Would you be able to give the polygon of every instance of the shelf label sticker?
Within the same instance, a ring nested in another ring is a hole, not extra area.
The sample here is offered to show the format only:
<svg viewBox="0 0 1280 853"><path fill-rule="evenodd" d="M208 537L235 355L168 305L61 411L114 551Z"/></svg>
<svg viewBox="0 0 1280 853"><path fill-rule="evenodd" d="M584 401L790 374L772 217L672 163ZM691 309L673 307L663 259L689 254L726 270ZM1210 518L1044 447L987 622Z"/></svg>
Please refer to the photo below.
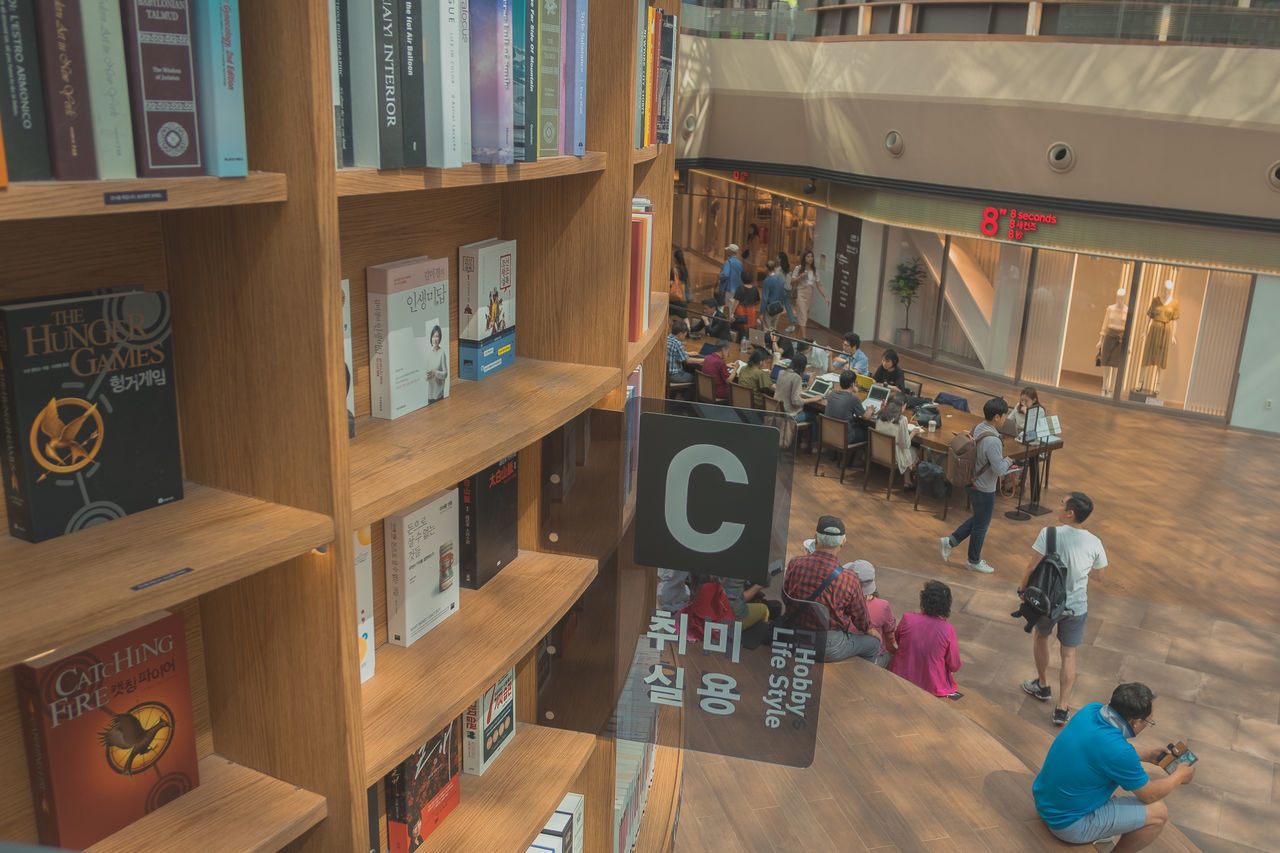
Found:
<svg viewBox="0 0 1280 853"><path fill-rule="evenodd" d="M143 190L108 192L104 192L104 205L112 205L156 203L168 202L167 189L159 189L157 190Z"/></svg>
<svg viewBox="0 0 1280 853"><path fill-rule="evenodd" d="M179 569L151 579L132 586L130 590L139 591L194 571L190 566L185 568Z"/></svg>

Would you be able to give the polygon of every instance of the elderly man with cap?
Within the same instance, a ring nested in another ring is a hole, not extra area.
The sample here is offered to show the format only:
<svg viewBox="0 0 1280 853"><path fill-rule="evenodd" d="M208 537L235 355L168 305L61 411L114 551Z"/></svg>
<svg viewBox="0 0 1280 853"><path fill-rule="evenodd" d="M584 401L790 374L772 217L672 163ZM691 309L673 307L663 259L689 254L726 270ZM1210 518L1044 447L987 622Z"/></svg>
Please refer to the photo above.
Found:
<svg viewBox="0 0 1280 853"><path fill-rule="evenodd" d="M718 278L717 287L715 294L716 302L724 308L725 316L732 319L734 315L734 304L737 292L742 283L743 267L739 246L734 242L725 247L725 260Z"/></svg>
<svg viewBox="0 0 1280 853"><path fill-rule="evenodd" d="M844 569L854 571L861 583L861 587L872 626L879 631L882 638L881 646L875 661L878 666L887 667L897 647L893 645L896 623L890 604L876 594L876 569L869 561L860 559L846 564Z"/></svg>
<svg viewBox="0 0 1280 853"><path fill-rule="evenodd" d="M856 656L874 662L880 650L882 637L871 621L862 591L862 586L856 572L843 568L837 557L846 540L846 531L843 521L831 515L818 518L813 552L793 558L787 566L783 589L791 599L822 604L829 614L829 624L822 624L811 608L805 607L794 614L794 626L825 633L825 641L820 645L823 661L836 661Z"/></svg>

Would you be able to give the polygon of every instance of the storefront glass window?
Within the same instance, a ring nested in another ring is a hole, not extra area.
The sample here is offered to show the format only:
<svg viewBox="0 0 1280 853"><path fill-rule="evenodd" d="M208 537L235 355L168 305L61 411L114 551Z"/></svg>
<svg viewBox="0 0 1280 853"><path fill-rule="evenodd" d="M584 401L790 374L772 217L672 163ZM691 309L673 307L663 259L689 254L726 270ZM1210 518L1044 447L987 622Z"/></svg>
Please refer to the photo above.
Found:
<svg viewBox="0 0 1280 853"><path fill-rule="evenodd" d="M945 236L935 233L890 226L886 239L888 248L881 295L878 338L889 341L900 350L932 350ZM889 287L889 280L893 278L899 263L912 264L916 259L920 261L925 272L925 280L916 292L916 297L908 308Z"/></svg>
<svg viewBox="0 0 1280 853"><path fill-rule="evenodd" d="M1015 376L1019 336L1031 250L1027 247L963 237L952 237L938 340L938 356L940 360L978 368L990 373L1011 377Z"/></svg>

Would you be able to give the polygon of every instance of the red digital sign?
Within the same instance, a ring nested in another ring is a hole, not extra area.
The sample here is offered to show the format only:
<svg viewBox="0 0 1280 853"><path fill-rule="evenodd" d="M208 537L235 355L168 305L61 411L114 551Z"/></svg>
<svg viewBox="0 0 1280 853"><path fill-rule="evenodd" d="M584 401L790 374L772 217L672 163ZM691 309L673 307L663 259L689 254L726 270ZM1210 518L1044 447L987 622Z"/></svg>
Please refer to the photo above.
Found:
<svg viewBox="0 0 1280 853"><path fill-rule="evenodd" d="M750 173L746 171L735 170L732 172L733 180L743 182L748 181L750 177Z"/></svg>
<svg viewBox="0 0 1280 853"><path fill-rule="evenodd" d="M1040 226L1057 224L1057 216L1052 213L1042 213L1012 208L988 206L983 211L980 226L981 233L988 237L996 237L1004 230L1008 239L1020 241L1030 232L1040 230ZM1000 220L1007 216L1007 221L1003 227Z"/></svg>

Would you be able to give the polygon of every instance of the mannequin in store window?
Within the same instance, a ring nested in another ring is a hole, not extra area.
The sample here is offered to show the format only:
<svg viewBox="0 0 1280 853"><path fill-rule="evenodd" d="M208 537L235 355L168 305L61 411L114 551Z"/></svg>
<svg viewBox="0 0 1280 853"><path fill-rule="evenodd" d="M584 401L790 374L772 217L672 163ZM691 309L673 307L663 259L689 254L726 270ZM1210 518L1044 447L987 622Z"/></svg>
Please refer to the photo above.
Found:
<svg viewBox="0 0 1280 853"><path fill-rule="evenodd" d="M1098 348L1098 365L1103 368L1102 395L1109 396L1113 393L1117 371L1123 361L1123 340L1128 314L1127 294L1125 288L1117 289L1115 302L1106 309L1101 327Z"/></svg>
<svg viewBox="0 0 1280 853"><path fill-rule="evenodd" d="M1170 347L1176 343L1176 323L1180 316L1180 306L1174 295L1174 282L1168 279L1164 284L1162 291L1155 295L1147 311L1147 316L1150 320L1146 334L1142 360L1142 373L1138 390L1158 396L1161 374L1166 366Z"/></svg>

